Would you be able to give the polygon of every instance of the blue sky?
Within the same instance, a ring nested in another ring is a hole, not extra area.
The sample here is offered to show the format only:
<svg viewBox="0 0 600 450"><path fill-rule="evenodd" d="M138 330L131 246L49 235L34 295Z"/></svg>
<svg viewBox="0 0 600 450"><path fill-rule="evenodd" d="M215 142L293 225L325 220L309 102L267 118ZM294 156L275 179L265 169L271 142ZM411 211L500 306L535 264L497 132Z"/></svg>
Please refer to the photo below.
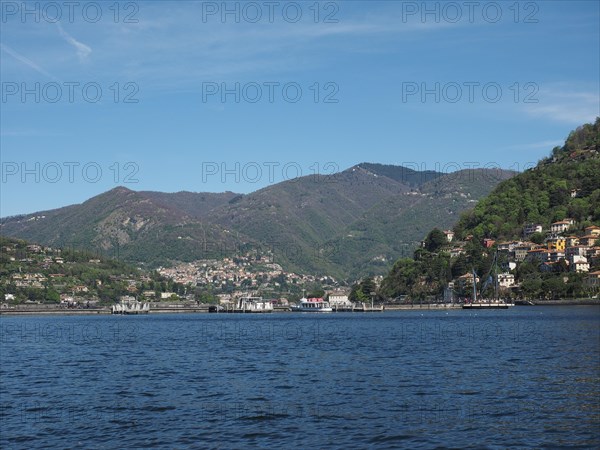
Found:
<svg viewBox="0 0 600 450"><path fill-rule="evenodd" d="M408 2L370 1L282 2L271 8L267 2L120 2L82 2L70 11L68 2L2 2L0 46L2 92L0 126L2 173L0 200L1 217L75 204L121 184L135 190L234 192L247 193L298 174L329 173L366 161L448 171L461 167L500 167L522 170L548 154L574 128L600 115L599 1L484 2Z"/></svg>

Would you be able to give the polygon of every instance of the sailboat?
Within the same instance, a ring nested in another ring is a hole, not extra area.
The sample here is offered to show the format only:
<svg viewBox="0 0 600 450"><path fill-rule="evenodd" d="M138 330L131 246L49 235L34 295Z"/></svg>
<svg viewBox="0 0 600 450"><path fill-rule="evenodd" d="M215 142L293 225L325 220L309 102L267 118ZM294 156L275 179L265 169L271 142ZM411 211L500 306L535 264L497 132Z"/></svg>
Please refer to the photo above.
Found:
<svg viewBox="0 0 600 450"><path fill-rule="evenodd" d="M496 269L497 267L497 252L496 252L490 272L494 269L495 286L494 293L494 298L490 299L482 298L478 298L477 293L477 275L473 267L473 300L470 302L465 302L462 306L463 309L506 309L515 306L513 302L508 302L498 297L498 277ZM488 284L486 282L482 287L482 292ZM489 280L489 273L488 278Z"/></svg>

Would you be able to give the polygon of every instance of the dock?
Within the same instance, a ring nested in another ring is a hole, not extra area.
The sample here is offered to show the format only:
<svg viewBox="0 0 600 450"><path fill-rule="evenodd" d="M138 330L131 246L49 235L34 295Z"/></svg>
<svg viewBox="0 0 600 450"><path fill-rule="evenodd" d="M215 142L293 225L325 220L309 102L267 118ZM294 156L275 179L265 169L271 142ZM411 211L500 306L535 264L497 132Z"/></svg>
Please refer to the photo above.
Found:
<svg viewBox="0 0 600 450"><path fill-rule="evenodd" d="M441 310L458 309L462 309L462 304L456 303L425 303L421 304L385 304L385 310L393 311L400 310Z"/></svg>
<svg viewBox="0 0 600 450"><path fill-rule="evenodd" d="M385 309L384 305L372 306L367 306L366 304L358 305L353 304L351 307L347 306L342 306L334 305L332 306L333 312L383 312Z"/></svg>
<svg viewBox="0 0 600 450"><path fill-rule="evenodd" d="M70 316L79 315L88 315L111 314L111 310L109 307L101 308L62 308L52 305L49 307L44 307L44 305L27 306L21 305L13 307L8 307L0 308L0 315L72 315Z"/></svg>

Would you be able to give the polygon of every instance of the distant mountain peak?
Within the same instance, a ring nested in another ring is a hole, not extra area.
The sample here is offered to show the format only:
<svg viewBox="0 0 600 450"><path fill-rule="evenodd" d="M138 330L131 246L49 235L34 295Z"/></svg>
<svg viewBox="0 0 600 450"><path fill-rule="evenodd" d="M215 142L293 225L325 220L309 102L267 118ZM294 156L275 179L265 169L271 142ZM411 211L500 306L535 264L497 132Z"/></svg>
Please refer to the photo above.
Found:
<svg viewBox="0 0 600 450"><path fill-rule="evenodd" d="M345 172L354 172L359 171L362 173L376 177L386 177L390 179L413 188L418 187L445 174L429 170L421 171L415 170L405 166L397 165L362 162L346 170Z"/></svg>
<svg viewBox="0 0 600 450"><path fill-rule="evenodd" d="M106 192L107 193L115 193L119 194L128 193L132 193L136 191L134 191L124 186L118 186Z"/></svg>
<svg viewBox="0 0 600 450"><path fill-rule="evenodd" d="M366 167L365 167L364 163L363 163L352 166L344 172L357 172L364 173L370 175L378 175L374 171L370 170Z"/></svg>

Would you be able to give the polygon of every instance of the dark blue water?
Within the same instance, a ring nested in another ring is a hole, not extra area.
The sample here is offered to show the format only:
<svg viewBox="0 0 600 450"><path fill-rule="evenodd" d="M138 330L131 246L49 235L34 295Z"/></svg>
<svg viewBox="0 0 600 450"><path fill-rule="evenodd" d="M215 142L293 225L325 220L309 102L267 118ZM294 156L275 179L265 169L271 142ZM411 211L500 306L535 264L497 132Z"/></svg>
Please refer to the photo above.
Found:
<svg viewBox="0 0 600 450"><path fill-rule="evenodd" d="M5 448L326 448L600 448L600 309L596 307L519 307L506 311L393 312L365 314L182 315L53 317L1 317L1 330L1 422L0 447Z"/></svg>

